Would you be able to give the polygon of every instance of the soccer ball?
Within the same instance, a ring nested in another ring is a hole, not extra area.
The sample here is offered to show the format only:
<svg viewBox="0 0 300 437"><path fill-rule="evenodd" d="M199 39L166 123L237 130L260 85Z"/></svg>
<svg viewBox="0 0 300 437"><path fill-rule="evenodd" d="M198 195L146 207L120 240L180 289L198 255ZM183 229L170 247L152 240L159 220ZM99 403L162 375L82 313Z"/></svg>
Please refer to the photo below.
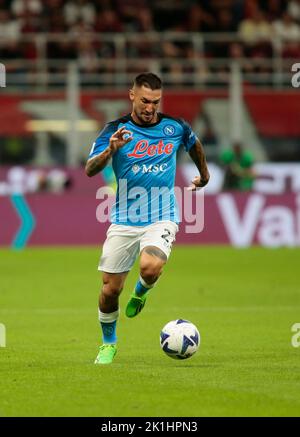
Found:
<svg viewBox="0 0 300 437"><path fill-rule="evenodd" d="M198 330L195 325L188 321L181 319L171 321L165 325L161 332L160 337L160 342L162 350L170 357L176 359L186 359L190 357L195 354L198 349L200 345L200 335Z"/></svg>

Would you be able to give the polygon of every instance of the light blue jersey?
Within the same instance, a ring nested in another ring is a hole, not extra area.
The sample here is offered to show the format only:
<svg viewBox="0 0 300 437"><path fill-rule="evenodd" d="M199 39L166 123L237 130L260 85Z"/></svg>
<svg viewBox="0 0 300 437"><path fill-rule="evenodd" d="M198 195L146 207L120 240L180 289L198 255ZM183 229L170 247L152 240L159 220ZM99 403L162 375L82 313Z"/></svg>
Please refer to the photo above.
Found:
<svg viewBox="0 0 300 437"><path fill-rule="evenodd" d="M185 150L189 151L196 141L196 136L188 123L181 119L176 119L164 114L159 113L157 123L148 125L140 125L134 122L130 114L107 124L96 139L89 156L91 158L103 152L109 145L109 139L120 127L124 127L131 132L132 140L119 149L113 156L112 165L118 184L115 204L112 210L111 217L111 223L133 226L145 226L158 221L169 220L179 223L177 203L174 191L176 168L176 155L180 145L184 146Z"/></svg>

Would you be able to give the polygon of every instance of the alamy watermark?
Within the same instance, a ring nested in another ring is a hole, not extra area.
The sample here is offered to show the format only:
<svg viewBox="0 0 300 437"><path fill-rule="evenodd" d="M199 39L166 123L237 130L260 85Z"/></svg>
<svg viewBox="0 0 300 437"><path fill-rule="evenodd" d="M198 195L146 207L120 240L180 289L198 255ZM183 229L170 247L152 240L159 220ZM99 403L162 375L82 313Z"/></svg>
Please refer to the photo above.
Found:
<svg viewBox="0 0 300 437"><path fill-rule="evenodd" d="M0 323L0 347L6 347L6 328L4 324Z"/></svg>
<svg viewBox="0 0 300 437"><path fill-rule="evenodd" d="M119 223L129 223L134 226L145 225L159 221L172 221L185 222L185 233L199 233L203 231L204 227L204 189L193 192L188 188L175 187L171 189L165 186L159 187L152 187L149 189L139 186L134 186L128 190L127 179L119 179L117 201L115 201L115 192L111 187L105 186L98 189L95 198L101 201L98 206L96 212L96 217L98 222L104 223L116 220Z"/></svg>
<svg viewBox="0 0 300 437"><path fill-rule="evenodd" d="M6 87L6 69L4 64L0 63L0 87Z"/></svg>
<svg viewBox="0 0 300 437"><path fill-rule="evenodd" d="M299 88L300 86L300 63L296 63L292 65L291 71L294 73L295 73L292 77L291 82L293 87L295 88Z"/></svg>
<svg viewBox="0 0 300 437"><path fill-rule="evenodd" d="M292 336L291 343L294 348L296 348L300 347L300 323L296 323L292 326L291 331L295 334Z"/></svg>

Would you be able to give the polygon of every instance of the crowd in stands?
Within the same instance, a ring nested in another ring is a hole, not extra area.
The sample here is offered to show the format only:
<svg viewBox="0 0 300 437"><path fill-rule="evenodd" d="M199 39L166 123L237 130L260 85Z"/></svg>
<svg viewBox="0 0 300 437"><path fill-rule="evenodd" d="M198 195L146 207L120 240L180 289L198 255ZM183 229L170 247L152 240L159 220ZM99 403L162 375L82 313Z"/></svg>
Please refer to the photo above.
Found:
<svg viewBox="0 0 300 437"><path fill-rule="evenodd" d="M194 32L195 34L230 33L236 36L230 40L224 39L219 42L208 40L203 47L195 49L191 43L180 38L171 40L149 39L142 37L128 42L126 48L126 57L131 58L149 59L153 58L174 59L161 70L179 76L184 68L176 59L196 60L222 58L271 59L275 50L279 50L283 58L300 58L300 0L153 0L149 2L144 0L0 0L0 61L19 59L36 60L40 55L38 44L23 37L40 33L54 35L58 33L66 35L59 41L49 41L46 46L45 56L49 59L65 60L78 59L83 71L97 73L102 67L109 72L110 66L108 61L101 67L101 61L117 58L117 51L115 45L100 37L94 38L93 33L113 34L115 35L136 32L146 35L150 32L176 32L179 36L185 32ZM262 72L267 68L263 65L259 67ZM187 62L186 70L190 68ZM198 73L205 74L205 70Z"/></svg>

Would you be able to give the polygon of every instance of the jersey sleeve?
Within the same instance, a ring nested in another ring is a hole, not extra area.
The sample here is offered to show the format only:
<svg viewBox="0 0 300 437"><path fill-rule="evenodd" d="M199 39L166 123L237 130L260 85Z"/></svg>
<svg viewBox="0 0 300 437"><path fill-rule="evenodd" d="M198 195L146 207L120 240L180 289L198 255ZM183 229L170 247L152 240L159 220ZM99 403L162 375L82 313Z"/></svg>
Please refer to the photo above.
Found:
<svg viewBox="0 0 300 437"><path fill-rule="evenodd" d="M112 135L117 129L114 123L108 123L99 134L92 146L88 159L100 154L101 153L107 148L109 144L109 140Z"/></svg>
<svg viewBox="0 0 300 437"><path fill-rule="evenodd" d="M190 126L185 120L181 120L182 128L183 126L183 131L182 144L183 144L186 151L188 152L191 148L196 143L197 137L197 136Z"/></svg>

